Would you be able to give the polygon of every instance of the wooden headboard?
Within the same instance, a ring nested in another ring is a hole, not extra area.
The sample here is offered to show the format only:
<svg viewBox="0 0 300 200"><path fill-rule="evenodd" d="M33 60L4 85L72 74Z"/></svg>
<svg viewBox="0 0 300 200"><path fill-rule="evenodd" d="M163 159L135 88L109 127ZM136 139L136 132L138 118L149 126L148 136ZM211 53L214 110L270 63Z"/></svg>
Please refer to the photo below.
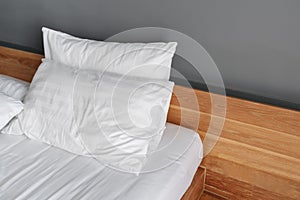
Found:
<svg viewBox="0 0 300 200"><path fill-rule="evenodd" d="M227 103L227 113L224 126L221 135L213 149L204 159L201 165L206 168L205 190L209 191L230 199L299 199L300 193L300 112L235 98L230 97L226 97ZM211 106L210 95L216 95L204 91L187 88L180 86L175 86L167 121L177 124L196 130L200 135L202 139L206 136L211 138L216 137L212 128L210 133L207 132L210 121L212 117L221 117L217 114L211 115L211 110L212 106L218 107L222 105L212 105ZM4 74L28 81L30 82L41 61L42 55L32 53L8 48L4 47L0 47L0 74ZM180 105L177 99L180 98L189 101L192 94L197 96L197 102L200 110L194 110L190 104ZM199 117L200 120L195 127L194 119Z"/></svg>

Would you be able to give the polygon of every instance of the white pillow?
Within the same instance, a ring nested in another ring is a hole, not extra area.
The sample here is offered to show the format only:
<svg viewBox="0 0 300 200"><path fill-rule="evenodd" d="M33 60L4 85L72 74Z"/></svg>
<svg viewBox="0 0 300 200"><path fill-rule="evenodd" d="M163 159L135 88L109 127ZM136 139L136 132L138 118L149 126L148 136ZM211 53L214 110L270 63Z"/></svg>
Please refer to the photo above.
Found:
<svg viewBox="0 0 300 200"><path fill-rule="evenodd" d="M45 58L49 59L71 66L82 69L106 71L122 74L126 74L129 72L133 75L147 78L169 80L172 58L175 52L177 44L176 42L164 43L122 43L106 42L82 39L57 31L42 27L43 35Z"/></svg>
<svg viewBox="0 0 300 200"><path fill-rule="evenodd" d="M116 169L128 172L139 173L145 163L148 154L155 150L160 141L165 125L167 114L172 93L173 83L168 81L147 79L130 76L122 76L109 72L99 73L89 70L78 70L72 67L68 67L48 60L44 60L34 77L28 94L25 99L24 112L21 120L23 129L26 135L30 138L39 140L77 154L93 156L102 162Z"/></svg>
<svg viewBox="0 0 300 200"><path fill-rule="evenodd" d="M15 78L0 74L0 92L1 92L18 100L23 100L26 93L29 87L29 83Z"/></svg>
<svg viewBox="0 0 300 200"><path fill-rule="evenodd" d="M2 134L19 135L23 135L23 131L21 126L20 117L23 113L23 111L21 111L17 116L13 117L10 121L1 131Z"/></svg>
<svg viewBox="0 0 300 200"><path fill-rule="evenodd" d="M22 101L24 99L25 95L27 92L29 87L29 83L12 77L0 74L0 91L8 96L13 97L14 99ZM23 134L22 129L21 131L20 123L17 115L1 130L1 133L8 134L20 135Z"/></svg>
<svg viewBox="0 0 300 200"><path fill-rule="evenodd" d="M20 101L8 96L5 94L1 92L0 93L0 130L7 124L8 124L11 119L22 111L23 107L23 103Z"/></svg>

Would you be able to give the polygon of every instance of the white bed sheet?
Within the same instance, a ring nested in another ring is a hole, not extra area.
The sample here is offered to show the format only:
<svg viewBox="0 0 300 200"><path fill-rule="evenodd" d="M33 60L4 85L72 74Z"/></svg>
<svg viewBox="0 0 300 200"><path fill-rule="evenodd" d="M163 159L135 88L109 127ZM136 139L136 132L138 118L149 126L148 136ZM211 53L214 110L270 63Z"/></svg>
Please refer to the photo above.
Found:
<svg viewBox="0 0 300 200"><path fill-rule="evenodd" d="M138 176L131 174L120 172L106 167L94 159L75 155L60 149L28 139L24 136L19 136L0 134L0 199L65 199L103 199L108 200L113 199L144 200L171 200L180 199L189 186L198 167L202 159L203 151L202 144L198 134L190 130L172 124L168 124L159 149L161 150L151 155L144 169L152 172L143 173Z"/></svg>

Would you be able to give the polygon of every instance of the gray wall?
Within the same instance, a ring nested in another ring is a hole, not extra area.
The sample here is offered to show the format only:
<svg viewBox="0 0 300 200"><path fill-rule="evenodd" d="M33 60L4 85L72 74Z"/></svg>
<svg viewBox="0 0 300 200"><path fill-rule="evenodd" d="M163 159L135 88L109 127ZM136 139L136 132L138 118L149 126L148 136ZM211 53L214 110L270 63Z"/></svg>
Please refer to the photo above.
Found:
<svg viewBox="0 0 300 200"><path fill-rule="evenodd" d="M152 26L170 28L184 33L192 37L204 46L215 61L223 77L226 87L232 89L296 103L300 103L300 0L294 0L155 0L61 0L1 0L0 5L0 40L38 49L42 49L42 43L40 30L42 26L58 29L78 36L102 40L121 31L137 27ZM178 67L193 81L200 81L190 71L188 65L182 65ZM186 62L176 61L177 65Z"/></svg>

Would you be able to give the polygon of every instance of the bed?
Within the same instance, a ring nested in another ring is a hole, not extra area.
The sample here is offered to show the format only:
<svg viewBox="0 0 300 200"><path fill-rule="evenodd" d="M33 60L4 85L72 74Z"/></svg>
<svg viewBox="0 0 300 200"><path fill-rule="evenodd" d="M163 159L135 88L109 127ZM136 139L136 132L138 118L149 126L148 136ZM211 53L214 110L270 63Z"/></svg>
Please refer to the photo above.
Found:
<svg viewBox="0 0 300 200"><path fill-rule="evenodd" d="M205 192L210 192L229 199L299 199L300 194L299 163L300 142L299 138L300 122L299 124L300 115L299 111L287 109L246 100L230 97L226 97L227 101L227 112L225 124L221 135L213 150L203 160L195 175L191 184L182 199L199 199L203 191L205 183ZM190 128L199 133L202 139L207 136L214 137L214 132L208 133L208 127L211 118L218 118L218 115L211 115L211 96L216 95L204 91L182 87L175 84L174 91L175 95L173 95L168 115L168 122ZM36 71L43 57L43 55L0 46L0 73L30 82ZM177 97L184 99L189 99L192 94L196 94L201 111L192 109L189 104L181 105L177 102ZM200 121L197 127L193 121L199 115L201 115ZM217 108L221 105L213 105ZM176 176L172 173L171 177ZM181 117L185 117L183 121ZM205 142L203 145L205 150Z"/></svg>
<svg viewBox="0 0 300 200"><path fill-rule="evenodd" d="M82 153L88 152L85 156L73 151L74 143L68 146L60 146L50 140L61 140L57 138L68 133L49 134L50 139L46 141L44 136L51 132L53 128L61 126L63 131L70 131L70 135L62 139L62 145L67 144L74 126L74 122L69 128L51 115L51 124L57 123L56 127L43 122L39 118L48 115L44 112L50 111L56 114L53 104L45 104L44 97L55 98L56 94L68 94L69 89L58 91L59 87L54 88L46 88L45 92L55 88L54 94L48 93L40 94L42 111L39 117L31 118L26 117L26 112L33 108L38 108L38 105L32 107L27 103L27 108L19 112L1 132L0 137L0 199L198 199L203 191L204 183L204 170L199 168L203 155L203 146L199 134L192 130L171 123L167 123L161 139L157 148L155 146L157 133L150 134L150 140L146 148L142 146L143 158L147 155L147 162L130 153L129 157L122 158L115 169L115 165L108 166L106 162L98 158L88 147L87 143L83 144ZM166 115L162 119L165 123L172 94L170 90L171 84L168 84L169 70L158 71L158 67L154 66L153 76L150 82L156 87L162 87L155 85L165 84L168 91L160 94L153 99L157 99L166 94L162 102L168 105L165 113L161 112L155 116ZM33 74L29 75L27 70L22 69L24 65L30 69L33 63L25 58L24 63L13 70L14 56L17 60L21 57L15 51L9 58L12 68L0 68L0 74L5 74L17 78L27 81L31 81ZM45 75L46 79L51 79L51 73L44 73L42 69L49 70L64 70L73 70L71 66L55 61L51 59L43 59L36 76L40 73ZM118 136L114 135L110 139L118 138L114 144L124 144L135 151L139 151L138 142L149 140L147 139L128 140L126 134ZM163 47L175 51L176 43L153 43L148 47L137 43L132 45L141 46L141 53L146 55L149 47L159 49ZM109 145L103 147L104 151L103 155L111 159L117 159L128 151L114 151L120 147L112 149ZM58 102L59 110L68 106L67 96L59 96L59 102L50 98L50 102ZM172 58L166 50L164 58L159 51L157 57L164 65L167 56L169 66ZM36 126L40 128L43 123L41 131L35 135L28 135L26 129ZM60 82L58 82L56 71L53 75L55 85L65 85L67 76L63 75ZM131 87L135 82L144 82L147 77L130 79L131 75L126 83ZM33 81L25 100L33 99L36 103L39 98L29 96L35 87L35 82ZM85 120L85 126L89 132L91 126L86 123L96 127L96 121ZM9 128L19 125L22 117L18 116L23 116L22 128L17 129L17 134ZM109 71L107 83L120 75ZM90 73L87 77L93 77L98 69L88 68L86 72ZM65 36L65 34L43 29L44 33L51 33ZM123 46L127 49L131 44L111 44L113 46ZM145 62L150 62L148 58L154 58L152 50L149 56L145 58ZM89 64L90 58L84 66L94 66L98 64ZM112 93L109 89L105 88L100 91ZM65 120L69 114L63 111L63 116ZM36 85L48 87L49 83ZM108 121L108 128L115 126ZM128 62L137 62L129 57ZM157 129L160 133L162 129L160 124ZM2 56L0 63L7 58ZM99 146L107 144L100 141ZM63 52L53 55L62 56ZM70 61L77 60L75 55ZM88 107L82 112L87 113ZM82 59L77 62L83 64ZM153 73L146 72L146 76ZM61 105L62 100L67 103ZM123 141L130 141L129 145ZM156 150L149 153L152 148ZM74 38L69 39L74 43ZM149 71L149 67L143 70ZM135 76L141 76L140 72ZM81 136L80 142L84 142ZM124 66L117 71L123 70ZM27 76L22 78L18 75ZM83 84L88 82L84 79ZM74 96L72 96L71 100L74 101ZM97 141L92 138L91 142ZM99 130L93 132L98 134ZM105 106L107 101L103 101ZM37 136L41 135L40 140ZM48 65L43 67L44 63ZM143 60L139 61L144 64Z"/></svg>

